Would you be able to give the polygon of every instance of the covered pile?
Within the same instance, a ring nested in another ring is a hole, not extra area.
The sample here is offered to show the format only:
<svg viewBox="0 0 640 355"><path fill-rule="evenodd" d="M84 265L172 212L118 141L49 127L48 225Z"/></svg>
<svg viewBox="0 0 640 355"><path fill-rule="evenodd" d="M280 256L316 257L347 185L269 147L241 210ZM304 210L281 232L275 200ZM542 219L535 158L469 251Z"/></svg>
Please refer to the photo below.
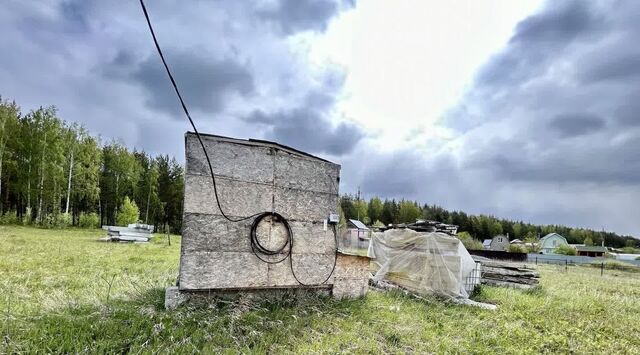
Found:
<svg viewBox="0 0 640 355"><path fill-rule="evenodd" d="M385 280L398 285L412 292L420 294L436 294L453 298L468 297L475 284L479 283L479 277L471 277L477 273L476 264L460 240L444 233L434 232L419 232L409 229L391 229L381 233L373 233L369 247L368 256L373 259L370 263L375 274L372 281L377 282Z"/></svg>

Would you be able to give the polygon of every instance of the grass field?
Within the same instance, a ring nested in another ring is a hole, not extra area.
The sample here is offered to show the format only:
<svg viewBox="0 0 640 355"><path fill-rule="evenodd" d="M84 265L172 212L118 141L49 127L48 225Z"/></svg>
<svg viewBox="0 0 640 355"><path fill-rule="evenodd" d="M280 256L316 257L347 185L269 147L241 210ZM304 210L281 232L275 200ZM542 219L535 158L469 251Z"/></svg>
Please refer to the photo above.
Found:
<svg viewBox="0 0 640 355"><path fill-rule="evenodd" d="M587 267L570 267L566 274L563 267L541 266L542 288L527 292L517 290L484 287L475 298L498 304L498 311L452 305L436 299L418 300L394 293L371 292L363 299L338 301L327 298L286 299L257 303L242 300L232 303L222 301L208 307L184 307L168 312L163 309L164 288L175 283L179 258L179 237L174 237L169 247L163 237L149 244L114 244L96 241L103 231L70 230L60 231L0 226L0 353L29 353L162 352L191 353L195 352L320 353L352 352L357 353L541 353L640 353L640 273L607 269L602 278L598 269Z"/></svg>

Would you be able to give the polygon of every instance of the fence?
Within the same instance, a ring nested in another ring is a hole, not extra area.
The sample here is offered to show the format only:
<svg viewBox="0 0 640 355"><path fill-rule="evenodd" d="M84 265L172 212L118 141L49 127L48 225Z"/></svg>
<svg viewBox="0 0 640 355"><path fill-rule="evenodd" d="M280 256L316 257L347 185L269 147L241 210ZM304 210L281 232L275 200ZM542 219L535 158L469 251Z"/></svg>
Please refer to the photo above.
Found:
<svg viewBox="0 0 640 355"><path fill-rule="evenodd" d="M625 262L626 263L638 266L640 266L640 260L632 260L612 259L599 257L577 256L562 255L548 254L536 254L528 253L527 256L527 261L532 263L539 259L552 260L556 260L560 263L563 263L566 259L569 263L578 264L589 264L613 261ZM551 261L545 263L551 263Z"/></svg>
<svg viewBox="0 0 640 355"><path fill-rule="evenodd" d="M527 261L527 253L513 253L504 251L488 250L468 250L471 255L474 255L484 257L491 259L499 260L512 261Z"/></svg>
<svg viewBox="0 0 640 355"><path fill-rule="evenodd" d="M481 283L482 273L481 263L476 261L474 270L466 277L464 281L464 285L465 291L469 294L471 294L475 289L475 287Z"/></svg>

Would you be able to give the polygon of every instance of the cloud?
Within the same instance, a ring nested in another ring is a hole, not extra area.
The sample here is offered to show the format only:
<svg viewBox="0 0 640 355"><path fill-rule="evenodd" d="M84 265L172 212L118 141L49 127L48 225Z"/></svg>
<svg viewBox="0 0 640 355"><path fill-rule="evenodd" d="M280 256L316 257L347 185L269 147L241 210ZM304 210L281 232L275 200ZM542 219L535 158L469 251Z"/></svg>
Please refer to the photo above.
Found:
<svg viewBox="0 0 640 355"><path fill-rule="evenodd" d="M566 114L559 114L549 121L549 128L557 132L562 138L581 136L604 128L606 123L603 118L587 113L570 113Z"/></svg>
<svg viewBox="0 0 640 355"><path fill-rule="evenodd" d="M640 11L640 4L626 2L617 4L575 1L561 2L548 1L538 12L521 21L504 47L483 65L461 99L443 115L439 127L450 130L450 137L440 145L426 149L409 149L386 155L371 145L368 156L377 156L357 173L348 168L343 169L370 194L414 198L470 212L491 214L540 223L563 223L598 228L611 228L622 233L640 233L640 224L635 219L630 196L640 196L640 96L640 57L634 44L640 33L640 27L630 19Z"/></svg>
<svg viewBox="0 0 640 355"><path fill-rule="evenodd" d="M329 73L322 84L318 87L309 91L299 104L287 109L280 109L267 113L262 110L255 110L241 119L247 122L267 127L266 137L293 147L299 149L317 153L323 153L338 156L350 153L353 149L365 135L358 125L345 121L334 124L329 118L338 93L343 84L344 76L337 73Z"/></svg>
<svg viewBox="0 0 640 355"><path fill-rule="evenodd" d="M529 17L519 23L505 50L499 53L486 64L479 73L476 83L484 86L493 91L524 84L530 79L544 74L551 69L551 63L574 45L580 42L597 40L601 36L605 34L606 22L601 15L595 12L587 2L576 0L553 4L549 3L545 10Z"/></svg>
<svg viewBox="0 0 640 355"><path fill-rule="evenodd" d="M178 83L181 94L189 106L206 112L215 113L222 111L227 100L234 95L247 97L254 93L255 87L253 76L247 67L230 58L217 59L198 50L191 51L167 51L166 57L175 79ZM155 110L166 110L177 115L181 112L179 102L162 64L158 56L152 55L139 64L125 79L136 82L144 88L148 107ZM116 62L124 60L121 56L115 58Z"/></svg>
<svg viewBox="0 0 640 355"><path fill-rule="evenodd" d="M314 36L326 29L332 18L353 5L339 1L269 1L233 1L229 0L180 2L161 0L146 3L159 40L183 96L200 131L240 137L264 138L268 136L293 142L290 130L313 131L325 127L327 140L317 139L311 145L305 141L304 146L316 151L345 152L348 148L336 138L339 132L356 141L360 132L332 108L344 82L340 79L335 86L325 86L326 91L316 91L317 82L326 80L326 70L334 70L330 63L312 66L304 49L308 40L302 37L291 43L291 37L301 32L315 32ZM181 157L182 132L190 129L152 42L138 2L121 3L90 0L57 0L48 2L9 2L0 13L0 29L5 39L0 44L0 93L5 97L15 99L26 110L43 105L56 104L63 119L82 123L91 131L108 139L115 138L123 140L131 147L146 149L151 153L171 153ZM279 112L270 126L260 126L238 119L254 112ZM314 108L302 113L295 109L308 110L301 104L305 100Z"/></svg>
<svg viewBox="0 0 640 355"><path fill-rule="evenodd" d="M285 34L291 34L297 32L310 30L313 31L324 32L327 28L329 20L337 14L342 8L355 6L355 1L346 1L342 2L333 0L311 0L307 1L293 0L281 0L281 1L269 4L270 6L256 11L257 16L266 21L273 23Z"/></svg>

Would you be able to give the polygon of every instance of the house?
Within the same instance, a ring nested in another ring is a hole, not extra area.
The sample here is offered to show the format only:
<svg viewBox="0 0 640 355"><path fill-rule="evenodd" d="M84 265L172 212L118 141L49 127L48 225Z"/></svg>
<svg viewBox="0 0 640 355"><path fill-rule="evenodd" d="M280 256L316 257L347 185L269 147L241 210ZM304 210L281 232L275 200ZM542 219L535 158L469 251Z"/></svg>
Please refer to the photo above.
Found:
<svg viewBox="0 0 640 355"><path fill-rule="evenodd" d="M577 255L581 256L598 257L603 257L606 252L607 252L607 248L602 246L576 246L577 254Z"/></svg>
<svg viewBox="0 0 640 355"><path fill-rule="evenodd" d="M359 249L363 249L368 247L368 242L371 236L371 231L365 224L358 220L354 219L347 219L347 232L343 234L342 241L342 247L345 248L350 249L354 248Z"/></svg>
<svg viewBox="0 0 640 355"><path fill-rule="evenodd" d="M506 251L508 247L509 244L509 240L507 236L502 235L498 235L491 239L486 239L483 241L483 245L485 249L487 249L497 251Z"/></svg>
<svg viewBox="0 0 640 355"><path fill-rule="evenodd" d="M539 248L539 254L555 254L555 249L563 245L568 246L568 242L564 237L557 233L549 233L540 239L538 244Z"/></svg>
<svg viewBox="0 0 640 355"><path fill-rule="evenodd" d="M347 228L351 234L355 234L357 237L362 238L368 239L370 234L370 230L369 229L365 224L358 220L354 219L348 219L347 222Z"/></svg>

